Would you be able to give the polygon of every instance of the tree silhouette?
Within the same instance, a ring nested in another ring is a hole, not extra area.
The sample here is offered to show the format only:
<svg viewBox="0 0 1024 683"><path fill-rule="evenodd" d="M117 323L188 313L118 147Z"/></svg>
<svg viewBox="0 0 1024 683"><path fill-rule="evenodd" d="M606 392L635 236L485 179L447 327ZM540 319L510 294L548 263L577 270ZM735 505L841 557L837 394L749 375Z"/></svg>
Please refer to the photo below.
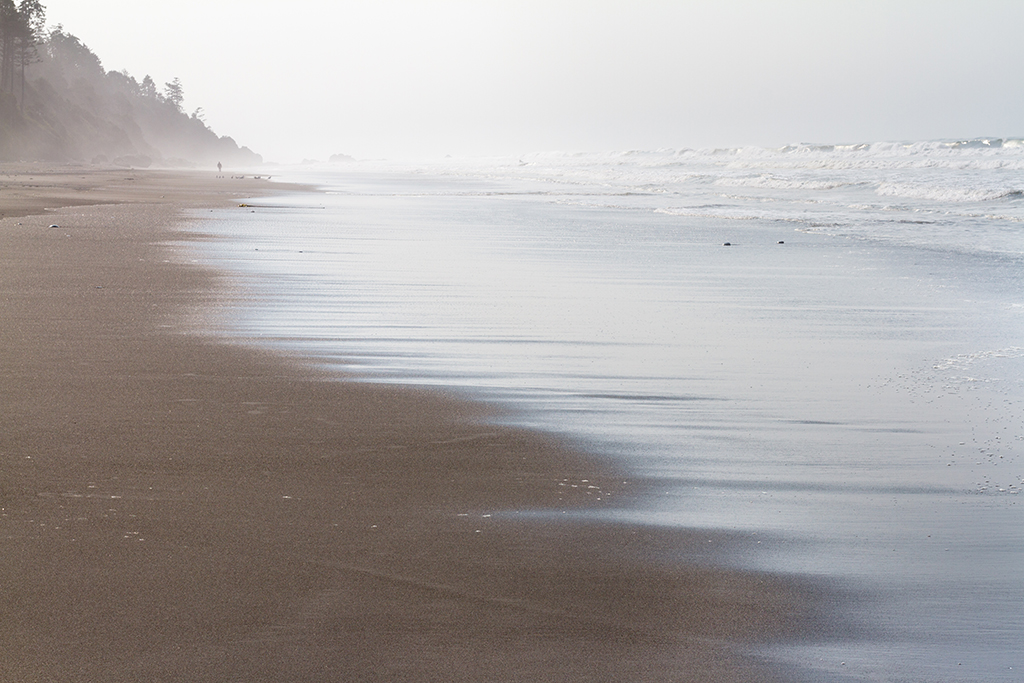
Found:
<svg viewBox="0 0 1024 683"><path fill-rule="evenodd" d="M15 49L22 22L13 0L0 0L0 93L12 93L14 70L14 57Z"/></svg>
<svg viewBox="0 0 1024 683"><path fill-rule="evenodd" d="M45 26L45 7L37 0L22 0L18 7L18 12L21 18L20 36L14 52L14 59L20 70L21 91L20 104L23 110L25 98L25 70L28 65L39 61L37 46L42 39Z"/></svg>
<svg viewBox="0 0 1024 683"><path fill-rule="evenodd" d="M158 95L155 84L151 76L147 74L143 79L140 87L141 89L141 94L145 97L156 99Z"/></svg>
<svg viewBox="0 0 1024 683"><path fill-rule="evenodd" d="M164 96L166 101L172 104L178 111L182 111L182 105L184 98L182 85L180 79L176 77L172 81L165 84Z"/></svg>
<svg viewBox="0 0 1024 683"><path fill-rule="evenodd" d="M45 22L45 9L39 0L23 0L16 6L13 0L0 0L0 93L13 94L17 75L21 76L21 101L24 102L25 74L25 67L37 60L36 46L39 41Z"/></svg>

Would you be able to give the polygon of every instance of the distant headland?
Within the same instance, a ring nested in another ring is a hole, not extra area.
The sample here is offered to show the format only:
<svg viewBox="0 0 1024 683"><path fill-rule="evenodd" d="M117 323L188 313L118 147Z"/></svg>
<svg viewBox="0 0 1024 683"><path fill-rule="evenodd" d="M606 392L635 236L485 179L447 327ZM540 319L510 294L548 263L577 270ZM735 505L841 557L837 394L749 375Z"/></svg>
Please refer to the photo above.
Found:
<svg viewBox="0 0 1024 683"><path fill-rule="evenodd" d="M37 0L0 0L0 161L80 162L138 167L214 165L218 162L233 166L262 164L262 157L226 136L219 136L204 123L201 107L189 114L181 107L184 98L182 82L176 78L159 89L148 74L140 82L126 71L106 71L99 58L79 39L59 26L46 28L45 7Z"/></svg>

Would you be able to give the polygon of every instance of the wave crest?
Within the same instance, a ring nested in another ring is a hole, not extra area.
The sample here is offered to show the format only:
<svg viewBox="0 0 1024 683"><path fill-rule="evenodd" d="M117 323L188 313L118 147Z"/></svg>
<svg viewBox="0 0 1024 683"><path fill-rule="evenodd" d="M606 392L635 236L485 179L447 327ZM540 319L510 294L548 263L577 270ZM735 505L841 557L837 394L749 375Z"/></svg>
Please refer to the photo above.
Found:
<svg viewBox="0 0 1024 683"><path fill-rule="evenodd" d="M993 188L929 185L921 184L890 182L882 182L875 191L880 196L914 199L921 199L957 203L990 201L1020 196L1024 195L1024 190L1013 188Z"/></svg>
<svg viewBox="0 0 1024 683"><path fill-rule="evenodd" d="M793 179L767 174L763 174L756 176L734 177L723 177L714 181L715 185L727 187L742 187L789 190L829 190L850 185L850 182L836 179Z"/></svg>

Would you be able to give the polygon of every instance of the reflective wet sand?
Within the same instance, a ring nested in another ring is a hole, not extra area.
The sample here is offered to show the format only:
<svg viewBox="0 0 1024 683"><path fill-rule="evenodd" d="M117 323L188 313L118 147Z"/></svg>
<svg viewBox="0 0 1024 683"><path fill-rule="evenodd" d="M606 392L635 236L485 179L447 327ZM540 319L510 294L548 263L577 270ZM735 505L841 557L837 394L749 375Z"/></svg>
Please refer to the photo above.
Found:
<svg viewBox="0 0 1024 683"><path fill-rule="evenodd" d="M895 680L1012 680L1021 653L1019 492L1024 483L1019 459L1024 411L1018 259L996 254L963 253L794 230L790 222L698 218L601 205L592 188L542 188L506 178L356 171L333 178L335 193L303 195L215 213L197 228L223 238L200 245L201 260L230 271L210 325L229 336L303 357L329 372L351 373L365 380L457 388L460 395L501 407L489 424L526 426L572 440L644 488L641 497L579 481L563 481L563 488L589 493L595 505L577 517L667 529L706 529L740 535L750 542L717 559L727 567L827 580L859 595L841 608L862 632L856 639L771 649L771 655L815 667L819 676ZM557 507L533 515L549 519L563 515Z"/></svg>
<svg viewBox="0 0 1024 683"><path fill-rule="evenodd" d="M754 536L602 519L593 491L610 492L617 500L647 500L650 482L556 439L502 423L497 410L441 391L347 382L298 358L200 333L211 308L222 304L223 282L185 256L180 209L222 205L259 188L189 174L97 174L63 210L37 215L6 202L2 210L28 215L0 220L0 359L0 492L3 587L0 675L4 680L121 681L327 680L450 681L786 680L789 673L741 653L753 647L846 634L836 610L845 593L830 582L731 567L724 559L756 549ZM49 185L63 192L71 177L50 176ZM58 200L37 188L43 206ZM77 205L95 195L101 206Z"/></svg>

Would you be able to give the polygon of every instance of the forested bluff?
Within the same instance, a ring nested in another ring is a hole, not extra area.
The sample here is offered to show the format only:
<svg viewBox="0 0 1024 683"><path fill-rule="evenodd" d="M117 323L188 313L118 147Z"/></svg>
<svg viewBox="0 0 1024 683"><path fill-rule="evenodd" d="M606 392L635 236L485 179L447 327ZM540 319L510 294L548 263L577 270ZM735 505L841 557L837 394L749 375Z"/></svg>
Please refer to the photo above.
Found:
<svg viewBox="0 0 1024 683"><path fill-rule="evenodd" d="M183 109L183 86L177 78L159 88L147 74L140 82L125 71L106 71L98 57L79 39L60 26L46 28L45 8L39 0L0 0L0 161L31 161L70 162L141 167L153 165L184 167L222 163L229 166L250 166L262 163L262 157L225 136L218 136L204 123L201 108L188 115Z"/></svg>

